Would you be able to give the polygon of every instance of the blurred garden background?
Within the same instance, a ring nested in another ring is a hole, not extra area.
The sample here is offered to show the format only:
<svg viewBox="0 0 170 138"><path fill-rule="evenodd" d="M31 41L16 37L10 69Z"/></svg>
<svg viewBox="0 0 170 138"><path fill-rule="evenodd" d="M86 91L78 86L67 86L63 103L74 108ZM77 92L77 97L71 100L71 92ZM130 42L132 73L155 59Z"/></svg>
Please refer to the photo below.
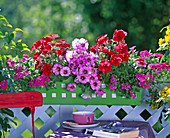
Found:
<svg viewBox="0 0 170 138"><path fill-rule="evenodd" d="M170 12L170 0L0 0L0 14L5 16L8 20L15 28L17 27L23 29L24 33L22 35L23 42L27 44L31 48L32 44L48 34L59 34L62 38L67 40L71 45L71 41L75 38L79 38L83 37L89 41L90 46L95 45L96 41L96 37L104 34L108 34L109 38L112 38L113 33L115 29L122 29L129 33L128 34L126 40L129 47L136 45L138 50L150 50L155 51L158 47L158 39L163 35L160 31L162 27L169 24Z"/></svg>

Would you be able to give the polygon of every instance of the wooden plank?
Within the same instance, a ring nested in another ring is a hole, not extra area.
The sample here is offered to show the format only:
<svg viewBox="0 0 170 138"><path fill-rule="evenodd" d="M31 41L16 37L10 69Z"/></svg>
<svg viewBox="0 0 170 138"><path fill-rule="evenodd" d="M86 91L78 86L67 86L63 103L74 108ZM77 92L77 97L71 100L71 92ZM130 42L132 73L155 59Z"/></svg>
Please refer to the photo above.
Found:
<svg viewBox="0 0 170 138"><path fill-rule="evenodd" d="M40 92L36 91L34 92L25 92L9 93L0 93L0 108L13 108L28 107L42 106L42 99L43 101L42 94Z"/></svg>

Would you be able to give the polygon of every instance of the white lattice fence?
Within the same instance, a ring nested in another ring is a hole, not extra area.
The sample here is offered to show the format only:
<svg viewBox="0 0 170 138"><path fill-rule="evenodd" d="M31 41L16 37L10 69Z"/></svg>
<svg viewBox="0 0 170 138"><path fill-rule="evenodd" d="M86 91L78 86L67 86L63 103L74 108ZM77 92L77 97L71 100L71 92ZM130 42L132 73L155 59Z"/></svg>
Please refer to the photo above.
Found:
<svg viewBox="0 0 170 138"><path fill-rule="evenodd" d="M117 106L111 105L113 106L101 105L90 105L86 106L82 105L43 105L42 107L38 107L36 108L35 117L35 128L36 138L46 138L53 131L57 129L60 123L64 120L72 120L72 112L75 110L86 110L93 111L95 114L95 120L118 120L120 119L125 120L146 121L150 123L151 127L155 125L159 117L162 108L155 110L151 109L148 105L145 105L145 103L141 103L143 104L139 106ZM9 134L8 138L30 138L32 135L31 121L31 117L29 114L28 118L24 113L23 109L11 109L13 110L15 114L15 118L14 119L18 121L18 127L15 127L17 126L11 124L12 128ZM163 122L161 131L157 132L153 129L154 132L156 136L156 138L166 138L170 133L170 123L168 122Z"/></svg>

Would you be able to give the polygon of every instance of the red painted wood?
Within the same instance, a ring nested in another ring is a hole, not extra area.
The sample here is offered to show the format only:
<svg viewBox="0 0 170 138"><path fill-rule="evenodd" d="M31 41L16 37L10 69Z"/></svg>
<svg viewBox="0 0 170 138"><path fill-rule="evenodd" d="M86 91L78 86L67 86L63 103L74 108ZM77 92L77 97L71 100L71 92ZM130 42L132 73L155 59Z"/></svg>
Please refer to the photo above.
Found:
<svg viewBox="0 0 170 138"><path fill-rule="evenodd" d="M34 91L36 92L25 92L9 93L0 93L0 108L16 108L27 107L31 107L30 110L31 110L32 120L32 124L33 138L35 138L34 127L34 119L35 107L38 106L42 106L43 101L42 94L40 92Z"/></svg>
<svg viewBox="0 0 170 138"><path fill-rule="evenodd" d="M42 106L42 100L43 102L42 94L40 92L34 91L36 92L25 92L9 93L0 93L0 108L16 108L25 107L38 106Z"/></svg>
<svg viewBox="0 0 170 138"><path fill-rule="evenodd" d="M30 109L32 117L32 128L33 134L33 138L35 138L34 127L34 119L35 107L33 105Z"/></svg>

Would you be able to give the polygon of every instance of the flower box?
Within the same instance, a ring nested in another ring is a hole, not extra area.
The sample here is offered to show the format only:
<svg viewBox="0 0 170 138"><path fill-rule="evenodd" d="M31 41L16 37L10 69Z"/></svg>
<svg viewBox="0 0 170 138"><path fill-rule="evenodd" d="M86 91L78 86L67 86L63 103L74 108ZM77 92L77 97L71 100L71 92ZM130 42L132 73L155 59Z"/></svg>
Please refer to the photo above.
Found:
<svg viewBox="0 0 170 138"><path fill-rule="evenodd" d="M67 90L65 89L67 88L62 88L63 83L59 82L56 83L56 88L53 88L49 90L44 89L46 88L38 89L34 89L34 91L38 91L42 93L43 99L43 104L54 104L73 105L140 105L142 101L142 93L143 89L141 88L140 87L138 92L136 92L136 98L134 99L133 100L131 96L130 98L123 97L115 93L111 90L106 88L105 91L106 93L101 96L97 97L97 95L93 93L93 94L89 92L91 99L83 99L81 96L82 92L80 88L78 87L77 87L75 92L71 92Z"/></svg>

